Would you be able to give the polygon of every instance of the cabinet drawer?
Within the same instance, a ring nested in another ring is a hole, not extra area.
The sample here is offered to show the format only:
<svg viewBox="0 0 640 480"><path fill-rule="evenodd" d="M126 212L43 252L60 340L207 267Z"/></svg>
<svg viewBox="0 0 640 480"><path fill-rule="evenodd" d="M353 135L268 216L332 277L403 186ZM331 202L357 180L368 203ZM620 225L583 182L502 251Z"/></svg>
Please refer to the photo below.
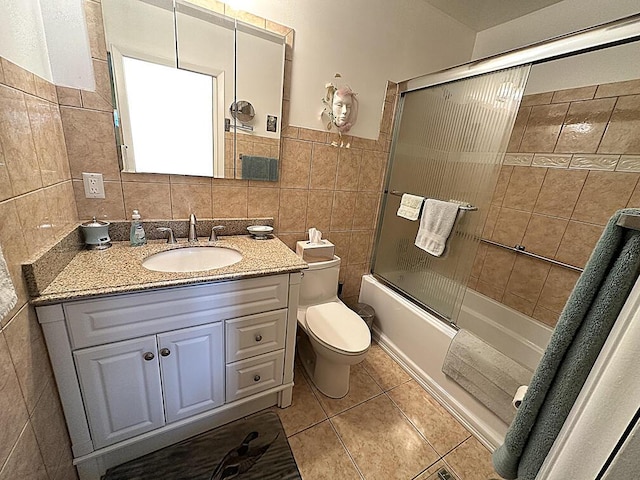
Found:
<svg viewBox="0 0 640 480"><path fill-rule="evenodd" d="M265 354L255 357L226 365L226 397L227 403L268 389L282 384L283 376L284 349L276 352Z"/></svg>
<svg viewBox="0 0 640 480"><path fill-rule="evenodd" d="M64 308L73 348L79 348L107 343L125 339L219 321L257 313L285 308L288 300L288 275L277 275L242 280L115 296L85 301L65 303Z"/></svg>
<svg viewBox="0 0 640 480"><path fill-rule="evenodd" d="M259 314L226 321L226 362L233 362L284 348L287 309Z"/></svg>

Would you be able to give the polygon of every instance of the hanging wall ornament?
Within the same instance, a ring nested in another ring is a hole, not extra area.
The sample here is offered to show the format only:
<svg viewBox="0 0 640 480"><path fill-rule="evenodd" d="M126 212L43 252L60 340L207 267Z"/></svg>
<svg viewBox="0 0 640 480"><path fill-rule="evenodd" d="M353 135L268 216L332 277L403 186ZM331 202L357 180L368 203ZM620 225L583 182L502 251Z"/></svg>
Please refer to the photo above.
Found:
<svg viewBox="0 0 640 480"><path fill-rule="evenodd" d="M328 83L325 85L326 91L325 95L322 100L324 107L322 115L328 119L326 126L329 131L335 126L341 138L343 133L348 133L357 120L358 108L358 101L356 97L357 94L347 85L337 86L333 83ZM341 74L336 74L334 78L339 78ZM341 139L340 146L344 146Z"/></svg>

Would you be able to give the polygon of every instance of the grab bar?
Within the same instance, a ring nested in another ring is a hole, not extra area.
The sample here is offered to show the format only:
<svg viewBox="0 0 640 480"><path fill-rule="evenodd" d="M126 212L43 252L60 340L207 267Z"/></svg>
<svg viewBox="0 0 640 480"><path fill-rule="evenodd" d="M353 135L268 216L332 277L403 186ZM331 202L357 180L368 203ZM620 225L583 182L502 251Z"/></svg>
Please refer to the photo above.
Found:
<svg viewBox="0 0 640 480"><path fill-rule="evenodd" d="M468 211L476 211L479 209L478 208L470 204L466 203L462 203L455 200L451 200L451 202L456 203L460 203L459 209L461 210ZM400 196L404 195L404 192L402 192L395 190L390 190L392 191L385 190L384 194L385 193L388 193L395 196Z"/></svg>
<svg viewBox="0 0 640 480"><path fill-rule="evenodd" d="M584 269L552 259L533 253L526 251L522 245L517 245L513 247L490 240L482 238L480 238L480 241L485 243L518 253L527 256L548 262L549 263L582 273Z"/></svg>

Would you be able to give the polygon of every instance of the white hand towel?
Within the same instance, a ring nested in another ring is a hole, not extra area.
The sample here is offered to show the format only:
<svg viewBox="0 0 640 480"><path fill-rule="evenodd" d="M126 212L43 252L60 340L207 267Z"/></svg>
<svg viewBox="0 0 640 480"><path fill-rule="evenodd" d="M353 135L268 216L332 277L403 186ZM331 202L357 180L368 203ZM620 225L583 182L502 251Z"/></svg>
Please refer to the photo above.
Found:
<svg viewBox="0 0 640 480"><path fill-rule="evenodd" d="M421 207L425 197L408 194L404 193L402 197L401 202L397 214L398 216L414 221L418 219L420 212Z"/></svg>
<svg viewBox="0 0 640 480"><path fill-rule="evenodd" d="M0 319L3 319L12 308L14 308L17 302L17 298L14 286L11 279L6 263L0 246Z"/></svg>
<svg viewBox="0 0 640 480"><path fill-rule="evenodd" d="M426 199L418 232L415 241L415 245L433 255L438 257L442 255L445 249L447 241L452 231L458 213L459 205L455 203L431 199Z"/></svg>

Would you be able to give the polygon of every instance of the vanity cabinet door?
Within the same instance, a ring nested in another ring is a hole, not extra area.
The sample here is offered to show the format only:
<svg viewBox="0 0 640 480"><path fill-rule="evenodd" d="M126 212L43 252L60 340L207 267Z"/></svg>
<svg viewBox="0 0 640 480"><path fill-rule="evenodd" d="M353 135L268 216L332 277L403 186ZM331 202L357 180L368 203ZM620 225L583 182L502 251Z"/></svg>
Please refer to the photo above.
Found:
<svg viewBox="0 0 640 480"><path fill-rule="evenodd" d="M84 399L84 403L95 448L101 448L161 427L165 424L162 397L160 374L157 358L156 336L149 336L133 340L79 350L73 353Z"/></svg>
<svg viewBox="0 0 640 480"><path fill-rule="evenodd" d="M190 328L158 335L158 340L165 404L166 422L173 422L216 407L224 404L224 357L223 322Z"/></svg>

